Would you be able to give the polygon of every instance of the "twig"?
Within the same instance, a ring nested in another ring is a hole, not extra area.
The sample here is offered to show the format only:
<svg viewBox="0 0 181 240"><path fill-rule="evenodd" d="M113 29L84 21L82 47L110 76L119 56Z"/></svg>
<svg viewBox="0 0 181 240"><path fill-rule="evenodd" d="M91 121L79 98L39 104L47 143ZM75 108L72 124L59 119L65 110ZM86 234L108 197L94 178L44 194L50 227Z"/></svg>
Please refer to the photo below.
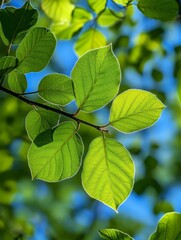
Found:
<svg viewBox="0 0 181 240"><path fill-rule="evenodd" d="M3 87L4 86L0 86L0 90L20 100L30 105L35 106L60 114L72 119L73 121L74 119L77 123L81 124L81 123L90 127L94 128L99 131L102 132L108 132L108 130L104 127L106 126L98 126L85 121L77 118L73 115L75 114L70 114L59 109L54 108L41 103L30 100L26 98L25 98L19 94L12 91Z"/></svg>

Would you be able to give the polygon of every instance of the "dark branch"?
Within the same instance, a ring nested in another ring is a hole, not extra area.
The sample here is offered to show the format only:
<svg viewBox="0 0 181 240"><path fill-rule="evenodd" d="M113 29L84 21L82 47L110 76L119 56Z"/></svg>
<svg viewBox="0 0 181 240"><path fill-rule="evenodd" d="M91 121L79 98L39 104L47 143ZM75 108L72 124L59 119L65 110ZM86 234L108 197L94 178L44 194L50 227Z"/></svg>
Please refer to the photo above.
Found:
<svg viewBox="0 0 181 240"><path fill-rule="evenodd" d="M101 126L98 126L85 121L77 118L73 115L75 114L70 114L59 109L54 108L41 103L36 102L28 99L24 97L20 94L14 92L10 90L5 88L2 86L0 86L0 90L20 100L30 105L39 107L47 110L50 111L57 113L72 119L73 121L74 119L77 123L81 123L96 129L99 131L104 132L108 132L108 130Z"/></svg>

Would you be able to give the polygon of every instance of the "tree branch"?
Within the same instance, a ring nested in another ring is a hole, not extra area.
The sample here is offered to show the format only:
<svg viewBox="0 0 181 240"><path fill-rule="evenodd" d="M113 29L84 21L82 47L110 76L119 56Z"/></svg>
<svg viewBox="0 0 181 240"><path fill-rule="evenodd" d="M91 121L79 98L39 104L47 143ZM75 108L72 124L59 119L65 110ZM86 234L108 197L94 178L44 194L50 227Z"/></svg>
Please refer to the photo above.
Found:
<svg viewBox="0 0 181 240"><path fill-rule="evenodd" d="M103 127L105 126L98 126L85 121L77 118L73 115L75 114L70 114L59 109L54 108L41 103L36 102L23 97L19 94L12 91L3 87L4 86L0 86L0 90L20 100L30 105L39 107L44 109L50 111L57 113L72 119L73 121L74 119L77 123L81 124L81 123L90 127L97 129L99 131L104 132L108 132L108 130Z"/></svg>

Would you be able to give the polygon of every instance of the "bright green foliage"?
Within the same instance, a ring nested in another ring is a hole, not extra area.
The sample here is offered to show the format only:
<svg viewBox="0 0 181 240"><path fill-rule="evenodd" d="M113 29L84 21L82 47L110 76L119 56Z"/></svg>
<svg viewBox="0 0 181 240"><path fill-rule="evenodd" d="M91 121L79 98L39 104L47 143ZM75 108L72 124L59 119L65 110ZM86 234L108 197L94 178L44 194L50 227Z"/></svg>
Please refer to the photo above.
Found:
<svg viewBox="0 0 181 240"><path fill-rule="evenodd" d="M13 163L13 157L7 152L9 151L4 150L0 150L0 157L1 155L0 160L0 173L9 169L10 169Z"/></svg>
<svg viewBox="0 0 181 240"><path fill-rule="evenodd" d="M16 68L17 64L17 59L15 57L9 56L5 56L7 57L0 58L0 78L4 75L10 72L14 69Z"/></svg>
<svg viewBox="0 0 181 240"><path fill-rule="evenodd" d="M15 70L11 72L8 75L8 84L11 89L12 90L17 93L21 93L25 92L25 91L27 87L27 81L25 75Z"/></svg>
<svg viewBox="0 0 181 240"><path fill-rule="evenodd" d="M161 113L165 107L159 99L154 95L149 92L148 92L141 90L132 89L124 92L116 97L113 102L110 113L110 125L117 129L118 130L125 133L128 133L144 129L145 128L149 127L155 123L158 119L159 118Z"/></svg>
<svg viewBox="0 0 181 240"><path fill-rule="evenodd" d="M111 10L107 8L103 11L105 12L102 12L98 19L98 24L102 26L107 27L114 25L118 22L122 20L124 16L125 15L121 12L118 14L115 13Z"/></svg>
<svg viewBox="0 0 181 240"><path fill-rule="evenodd" d="M113 0L114 2L121 5L126 6L133 1L131 0Z"/></svg>
<svg viewBox="0 0 181 240"><path fill-rule="evenodd" d="M74 90L76 98L76 102L79 109L84 111L89 112L93 111L102 107L112 100L118 92L119 87L121 78L120 73L120 68L117 60L112 51L111 45L93 50L90 51L81 57L80 57L75 66L72 72L71 77L73 81L74 85Z"/></svg>
<svg viewBox="0 0 181 240"><path fill-rule="evenodd" d="M33 142L29 150L28 157L29 164L31 171L32 177L33 179L37 178L45 181L52 182L63 180L71 177L76 174L80 166L83 152L83 144L80 136L76 133L76 129L73 123L69 122L64 122L56 128L53 134L53 141L40 147L39 147Z"/></svg>
<svg viewBox="0 0 181 240"><path fill-rule="evenodd" d="M23 8L18 9L11 7L6 7L5 9L1 9L0 12L0 18L1 22L0 27L0 35L2 39L6 45L13 44L18 44L24 37L29 29L36 23L38 18L38 14L37 10L33 8L29 2L28 0L22 7Z"/></svg>
<svg viewBox="0 0 181 240"><path fill-rule="evenodd" d="M17 57L19 61L19 65L18 70L23 73L34 72L42 70L48 63L53 53L55 48L56 42L55 38L51 31L46 29L47 28L35 28L29 32L22 41L19 45L16 52L16 57Z"/></svg>
<svg viewBox="0 0 181 240"><path fill-rule="evenodd" d="M82 183L85 190L90 196L102 202L110 207L116 211L121 203L123 203L130 193L132 189L133 185L134 173L134 165L131 157L129 153L125 147L120 143L112 139L108 139L103 137L98 137L92 141L88 152L86 157L85 157L82 175Z"/></svg>
<svg viewBox="0 0 181 240"><path fill-rule="evenodd" d="M106 6L106 2L108 1L104 0L88 0L88 3L92 9L93 10L97 13L101 12L105 7Z"/></svg>
<svg viewBox="0 0 181 240"><path fill-rule="evenodd" d="M128 235L127 234L115 229L102 229L104 230L99 230L100 237L103 239L108 240L133 240L133 238L132 238Z"/></svg>
<svg viewBox="0 0 181 240"><path fill-rule="evenodd" d="M86 10L83 8L75 8L72 13L72 17L71 20L63 21L57 21L52 24L51 29L54 33L58 39L71 39L71 38L79 29L83 27L84 24L88 21L92 19L92 14L91 14Z"/></svg>
<svg viewBox="0 0 181 240"><path fill-rule="evenodd" d="M44 99L52 103L60 105L65 105L67 104L74 99L73 87L71 79L69 77L62 74L51 74L46 76L41 80L41 81L38 88L39 95Z"/></svg>
<svg viewBox="0 0 181 240"><path fill-rule="evenodd" d="M92 28L83 33L77 41L75 45L75 50L76 52L79 56L83 54L89 50L96 48L98 48L106 45L106 39L104 35L99 31L95 29Z"/></svg>
<svg viewBox="0 0 181 240"><path fill-rule="evenodd" d="M70 0L42 0L42 9L44 10L48 17L49 17L55 21L67 21L71 20L71 15L74 8L74 6L71 2Z"/></svg>
<svg viewBox="0 0 181 240"><path fill-rule="evenodd" d="M59 122L59 115L53 112L49 113L51 112L46 110L40 109L36 110L32 110L31 112L29 112L26 118L26 130L30 139L33 141L41 132L43 132L48 129L55 127Z"/></svg>
<svg viewBox="0 0 181 240"><path fill-rule="evenodd" d="M180 240L181 238L181 214L174 212L170 213L168 213L163 216L159 222L155 233L153 233L149 239L150 240Z"/></svg>
<svg viewBox="0 0 181 240"><path fill-rule="evenodd" d="M178 5L176 1L174 0L138 0L138 2L137 6L139 10L143 12L143 14L149 17L158 19L166 21L174 19L177 16L178 12Z"/></svg>
<svg viewBox="0 0 181 240"><path fill-rule="evenodd" d="M78 7L74 9L72 16L72 22L74 23L78 23L80 22L85 23L90 20L92 19L92 14L85 9L83 8Z"/></svg>

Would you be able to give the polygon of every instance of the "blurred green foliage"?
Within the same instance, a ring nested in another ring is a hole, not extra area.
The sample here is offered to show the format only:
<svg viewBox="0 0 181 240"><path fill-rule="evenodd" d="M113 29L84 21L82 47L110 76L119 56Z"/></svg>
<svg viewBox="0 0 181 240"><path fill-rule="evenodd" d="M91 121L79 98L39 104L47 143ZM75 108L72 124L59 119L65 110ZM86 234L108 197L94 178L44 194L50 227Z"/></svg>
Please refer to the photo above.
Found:
<svg viewBox="0 0 181 240"><path fill-rule="evenodd" d="M108 28L100 28L102 32L106 33L107 42L112 42L114 51L118 58L121 66L123 78L121 92L129 88L141 88L154 92L167 106L167 113L169 117L165 123L154 131L154 138L148 130L128 138L125 143L136 160L138 165L134 193L138 196L147 196L153 200L149 207L154 215L166 213L174 210L181 211L177 204L170 202L168 197L169 191L173 186L180 186L181 156L180 144L181 140L181 125L180 116L181 108L177 96L181 96L181 44L180 40L169 39L170 31L175 30L178 35L181 22L179 16L175 21L166 23L149 19L139 14L136 7L130 5L124 13L125 17ZM80 186L80 175L60 184L46 184L39 181L32 182L27 162L27 153L30 143L25 130L25 117L31 108L25 104L1 92L0 97L0 239L4 240L19 239L38 239L38 232L46 239L72 239L87 240L99 239L96 229L107 228L116 228L128 233L132 237L140 235L140 239L147 239L156 226L150 225L130 214L122 213L122 206L120 210L120 214L116 215L105 208L104 211L108 211L106 218L99 204L86 197ZM46 16L42 3L36 0L31 2L38 8L41 16L36 26L48 26L52 25L52 19ZM96 131L83 126L80 133L85 143L86 152L90 141L98 135ZM90 122L99 122L100 112L89 115L81 112L80 116ZM0 39L0 57L6 54L7 48ZM118 138L126 139L123 134L113 133ZM75 35L73 40L75 44L81 35ZM79 34L78 29L73 27L73 33ZM104 12L104 16L100 17L99 24L107 13ZM170 138L166 137L162 132L170 134ZM68 25L71 21L72 12L71 12ZM87 13L90 9L86 6ZM71 39L71 34L66 38ZM81 26L79 30L84 26L85 22ZM68 6L74 4L69 2ZM10 53L13 55L13 48ZM148 232L143 232L145 228ZM178 86L178 95L176 86Z"/></svg>

